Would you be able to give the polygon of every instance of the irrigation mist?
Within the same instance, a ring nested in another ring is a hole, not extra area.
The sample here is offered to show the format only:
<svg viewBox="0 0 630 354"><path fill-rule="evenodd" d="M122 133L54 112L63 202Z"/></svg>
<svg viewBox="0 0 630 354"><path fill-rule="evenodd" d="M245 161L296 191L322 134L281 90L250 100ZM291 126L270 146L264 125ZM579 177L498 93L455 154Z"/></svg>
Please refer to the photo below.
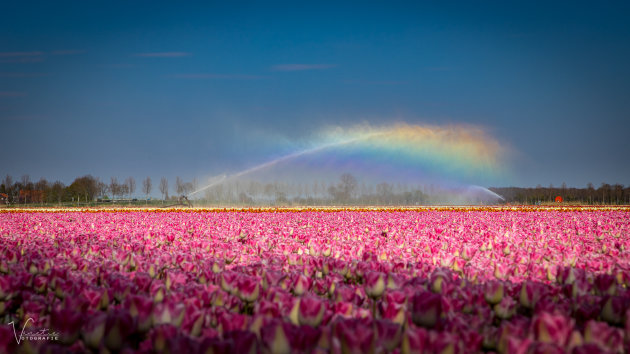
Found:
<svg viewBox="0 0 630 354"><path fill-rule="evenodd" d="M478 185L499 181L507 174L504 165L506 149L494 138L480 128L460 125L440 126L424 126L401 123L393 125L380 127L364 125L347 128L334 127L325 130L308 141L296 144L295 151L235 173L211 177L204 186L190 193L189 197L217 202L233 202L244 204L400 204L409 205L437 203L442 204L468 204L491 203L501 200L500 196Z"/></svg>

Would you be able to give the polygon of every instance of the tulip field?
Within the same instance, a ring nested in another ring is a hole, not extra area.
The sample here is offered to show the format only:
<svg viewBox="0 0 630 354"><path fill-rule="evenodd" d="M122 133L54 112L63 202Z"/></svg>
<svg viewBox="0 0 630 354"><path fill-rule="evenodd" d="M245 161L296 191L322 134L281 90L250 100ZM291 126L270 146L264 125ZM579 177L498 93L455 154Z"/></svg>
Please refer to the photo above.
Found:
<svg viewBox="0 0 630 354"><path fill-rule="evenodd" d="M0 210L0 353L24 352L259 353L454 353L485 352L514 353L620 353L630 351L630 208L508 208L472 207L468 208L369 209L286 209L208 210L197 209L113 210Z"/></svg>

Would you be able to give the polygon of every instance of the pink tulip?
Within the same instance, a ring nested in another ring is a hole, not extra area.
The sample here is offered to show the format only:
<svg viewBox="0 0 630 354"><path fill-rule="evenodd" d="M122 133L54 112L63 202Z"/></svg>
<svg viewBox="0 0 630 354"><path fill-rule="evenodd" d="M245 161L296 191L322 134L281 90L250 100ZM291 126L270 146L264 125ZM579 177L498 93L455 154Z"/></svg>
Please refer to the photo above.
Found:
<svg viewBox="0 0 630 354"><path fill-rule="evenodd" d="M218 328L222 333L226 333L231 331L240 330L244 330L248 327L249 323L250 317L237 313L226 311L222 311L217 314Z"/></svg>
<svg viewBox="0 0 630 354"><path fill-rule="evenodd" d="M431 275L430 283L431 285L431 290L435 293L442 293L443 289L445 283L449 283L452 280L449 272L443 269L436 269Z"/></svg>
<svg viewBox="0 0 630 354"><path fill-rule="evenodd" d="M430 332L430 340L431 352L438 353L455 353L462 352L461 343L460 339L454 335L448 332ZM473 351L478 348L467 348L465 349Z"/></svg>
<svg viewBox="0 0 630 354"><path fill-rule="evenodd" d="M438 323L442 314L442 297L441 295L428 292L420 292L413 296L410 301L411 307L411 316L412 320L416 325L429 328L435 327Z"/></svg>
<svg viewBox="0 0 630 354"><path fill-rule="evenodd" d="M589 354L602 353L606 353L601 347L596 344L592 343L587 343L576 347L572 350L572 354Z"/></svg>
<svg viewBox="0 0 630 354"><path fill-rule="evenodd" d="M601 315L602 319L607 322L614 325L619 325L623 324L625 312L630 308L630 298L626 297L616 296L608 296L605 300L602 308Z"/></svg>
<svg viewBox="0 0 630 354"><path fill-rule="evenodd" d="M237 294L240 299L246 302L251 303L257 300L260 294L260 282L258 278L247 276L241 276L238 280L238 285Z"/></svg>
<svg viewBox="0 0 630 354"><path fill-rule="evenodd" d="M153 323L153 302L150 298L143 296L134 295L130 295L125 301L124 306L129 312L129 313L136 321L138 330L143 333L148 331L152 327Z"/></svg>
<svg viewBox="0 0 630 354"><path fill-rule="evenodd" d="M51 312L51 327L60 334L59 340L65 344L72 344L79 338L79 331L83 324L84 318L83 320L84 314L78 311L67 308L63 308L59 309L53 309Z"/></svg>
<svg viewBox="0 0 630 354"><path fill-rule="evenodd" d="M312 279L307 277L303 274L299 274L295 276L292 288L292 292L296 295L302 295L308 291L309 291L311 286L312 286Z"/></svg>
<svg viewBox="0 0 630 354"><path fill-rule="evenodd" d="M600 294L605 295L615 295L617 291L617 284L616 279L614 276L606 274L599 274L595 279L594 283L596 288Z"/></svg>
<svg viewBox="0 0 630 354"><path fill-rule="evenodd" d="M234 344L234 353L254 354L259 352L258 345L258 341L255 335L248 331L233 331L228 333L225 337L226 340L231 340Z"/></svg>
<svg viewBox="0 0 630 354"><path fill-rule="evenodd" d="M521 306L529 309L533 309L536 303L542 294L542 288L539 283L537 283L530 281L524 281L521 286L521 289L519 295L519 299Z"/></svg>
<svg viewBox="0 0 630 354"><path fill-rule="evenodd" d="M384 347L387 351L392 351L396 348L398 348L402 337L402 326L396 323L385 320L377 320L373 322L375 325L376 341L378 345Z"/></svg>
<svg viewBox="0 0 630 354"><path fill-rule="evenodd" d="M504 297L504 287L503 282L494 280L496 281L490 281L484 284L484 298L489 304L494 305L500 303Z"/></svg>
<svg viewBox="0 0 630 354"><path fill-rule="evenodd" d="M177 272L173 272L171 271L166 273L166 278L165 285L168 291L169 289L178 287L186 283L187 282L187 278L185 273Z"/></svg>
<svg viewBox="0 0 630 354"><path fill-rule="evenodd" d="M360 320L355 319L341 320L334 324L334 335L340 342L342 351L345 353L364 353L369 352L373 349L375 333L371 326L364 323Z"/></svg>
<svg viewBox="0 0 630 354"><path fill-rule="evenodd" d="M385 290L386 286L385 281L385 274L378 272L367 272L365 276L365 291L367 295L371 298L376 299L380 298L383 294Z"/></svg>
<svg viewBox="0 0 630 354"><path fill-rule="evenodd" d="M10 299L13 295L15 291L14 288L14 281L12 277L5 275L0 275L0 300L6 300Z"/></svg>
<svg viewBox="0 0 630 354"><path fill-rule="evenodd" d="M223 271L220 275L220 285L223 290L233 295L237 293L238 289L238 281L240 276L239 273L228 271Z"/></svg>
<svg viewBox="0 0 630 354"><path fill-rule="evenodd" d="M115 311L107 314L107 317L104 338L104 342L107 348L111 350L121 350L128 337L135 331L133 320L127 311Z"/></svg>
<svg viewBox="0 0 630 354"><path fill-rule="evenodd" d="M533 322L534 333L538 341L548 343L556 343L563 346L566 344L573 329L574 322L573 320L562 315L545 312L541 312L534 317Z"/></svg>
<svg viewBox="0 0 630 354"><path fill-rule="evenodd" d="M619 353L624 352L624 335L621 329L610 326L604 322L593 321L587 322L584 331L584 339L585 343L590 343L598 345L599 348L613 353Z"/></svg>
<svg viewBox="0 0 630 354"><path fill-rule="evenodd" d="M495 304L493 308L494 312L497 316L503 320L507 320L514 316L517 310L518 305L512 297L506 296L499 303Z"/></svg>
<svg viewBox="0 0 630 354"><path fill-rule="evenodd" d="M423 353L427 351L426 347L427 349L429 339L429 335L427 331L423 328L409 328L404 331L402 336L401 349L401 353L408 354Z"/></svg>
<svg viewBox="0 0 630 354"><path fill-rule="evenodd" d="M163 301L165 302L158 303L153 307L152 316L152 321L154 325L169 324L174 326L179 327L183 321L185 308L183 304L169 301Z"/></svg>
<svg viewBox="0 0 630 354"><path fill-rule="evenodd" d="M313 327L317 327L322 321L324 313L326 309L325 303L318 298L310 296L306 296L299 299L299 305L298 320L300 324L304 325L308 325Z"/></svg>
<svg viewBox="0 0 630 354"><path fill-rule="evenodd" d="M291 345L287 333L285 329L288 325L281 322L277 322L267 325L261 329L261 340L263 345L272 353L282 354L286 353L287 354L291 352Z"/></svg>

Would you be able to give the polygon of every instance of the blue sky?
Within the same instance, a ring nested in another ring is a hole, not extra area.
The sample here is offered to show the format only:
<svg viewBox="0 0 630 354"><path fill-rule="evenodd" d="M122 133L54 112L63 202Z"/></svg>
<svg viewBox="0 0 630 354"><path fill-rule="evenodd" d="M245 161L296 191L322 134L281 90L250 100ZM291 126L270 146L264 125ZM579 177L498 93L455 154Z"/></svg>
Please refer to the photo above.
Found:
<svg viewBox="0 0 630 354"><path fill-rule="evenodd" d="M467 124L481 127L510 148L511 177L492 185L583 185L602 182L630 184L630 138L630 6L629 2L438 2L413 4L401 2L303 3L220 2L175 4L137 1L79 2L4 2L0 16L0 123L3 147L0 174L71 182L74 177L89 173L104 179L152 176L155 185L161 176L191 178L239 171L288 151L277 141L306 139L324 126L366 123L385 125L403 121L412 124Z"/></svg>

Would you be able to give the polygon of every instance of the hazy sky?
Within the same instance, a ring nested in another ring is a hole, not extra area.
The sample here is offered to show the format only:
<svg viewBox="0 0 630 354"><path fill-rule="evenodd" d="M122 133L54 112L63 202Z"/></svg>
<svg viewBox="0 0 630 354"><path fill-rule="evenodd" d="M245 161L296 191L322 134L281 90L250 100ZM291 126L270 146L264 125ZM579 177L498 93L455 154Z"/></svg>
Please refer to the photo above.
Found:
<svg viewBox="0 0 630 354"><path fill-rule="evenodd" d="M377 4L363 1L345 5L319 1L309 5L298 2L275 3L219 2L208 5L129 1L14 1L3 3L0 13L0 174L71 182L74 177L89 173L104 179L152 176L155 186L161 176L190 178L236 172L291 151L284 142L306 140L325 126L364 123L380 126L401 122L423 125L463 124L479 127L506 146L511 177L492 184L529 186L567 183L574 186L604 182L630 185L630 2L504 2L436 2L419 5L391 2Z"/></svg>

